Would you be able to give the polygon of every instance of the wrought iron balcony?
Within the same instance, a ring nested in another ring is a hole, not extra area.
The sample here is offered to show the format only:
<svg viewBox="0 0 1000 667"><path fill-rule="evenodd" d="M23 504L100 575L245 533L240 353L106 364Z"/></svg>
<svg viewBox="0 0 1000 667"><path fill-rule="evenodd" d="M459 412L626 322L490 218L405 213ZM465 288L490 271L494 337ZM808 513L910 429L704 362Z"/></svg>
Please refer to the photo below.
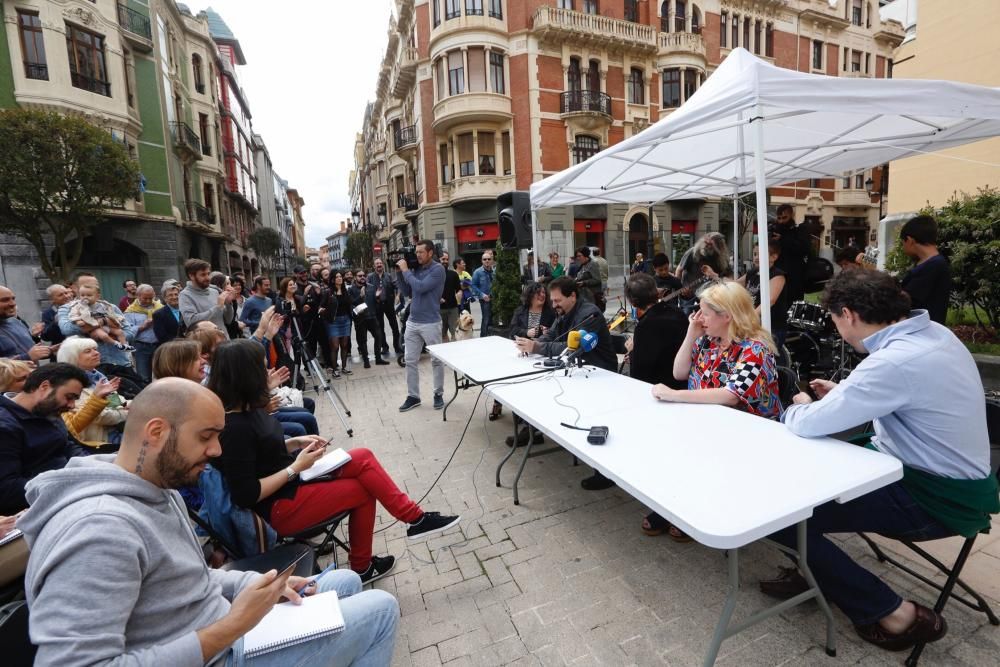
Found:
<svg viewBox="0 0 1000 667"><path fill-rule="evenodd" d="M188 152L196 159L200 159L202 154L200 140L198 134L189 126L185 123L181 122L172 122L171 127L175 148Z"/></svg>
<svg viewBox="0 0 1000 667"><path fill-rule="evenodd" d="M46 64L25 62L24 65L26 78L38 80L49 80L48 72L48 68Z"/></svg>
<svg viewBox="0 0 1000 667"><path fill-rule="evenodd" d="M196 202L189 202L183 202L186 219L190 221L196 221L208 225L214 225L215 221L214 213L206 207Z"/></svg>
<svg viewBox="0 0 1000 667"><path fill-rule="evenodd" d="M561 114L585 112L599 113L611 117L611 97L605 92L584 90L566 91L561 94Z"/></svg>
<svg viewBox="0 0 1000 667"><path fill-rule="evenodd" d="M123 4L119 3L117 6L119 23L126 31L150 41L152 37L151 30L151 23L149 18Z"/></svg>
<svg viewBox="0 0 1000 667"><path fill-rule="evenodd" d="M110 87L110 83L86 75L71 71L71 81L73 86L78 88L109 97L111 96Z"/></svg>
<svg viewBox="0 0 1000 667"><path fill-rule="evenodd" d="M417 130L415 125L401 128L394 133L394 145L397 152L403 148L417 143Z"/></svg>
<svg viewBox="0 0 1000 667"><path fill-rule="evenodd" d="M397 199L398 207L403 209L406 211L412 211L418 208L417 194L398 194Z"/></svg>

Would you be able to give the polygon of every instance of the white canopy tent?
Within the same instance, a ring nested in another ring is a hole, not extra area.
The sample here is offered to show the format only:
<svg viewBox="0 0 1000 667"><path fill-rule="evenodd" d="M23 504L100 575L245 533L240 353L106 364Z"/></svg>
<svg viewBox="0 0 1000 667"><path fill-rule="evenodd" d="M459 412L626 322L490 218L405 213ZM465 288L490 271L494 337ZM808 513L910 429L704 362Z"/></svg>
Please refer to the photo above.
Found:
<svg viewBox="0 0 1000 667"><path fill-rule="evenodd" d="M675 112L640 133L593 156L586 161L531 185L533 244L537 248L537 209L580 204L653 203L678 199L733 196L754 190L757 195L760 257L768 258L765 188L812 178L839 176L845 172L870 168L911 155L935 151L1000 135L1000 89L942 81L850 78L808 74L776 67L739 48L734 50L691 98ZM770 303L768 262L761 261L761 303ZM770 312L766 306L761 311L764 327L770 330Z"/></svg>

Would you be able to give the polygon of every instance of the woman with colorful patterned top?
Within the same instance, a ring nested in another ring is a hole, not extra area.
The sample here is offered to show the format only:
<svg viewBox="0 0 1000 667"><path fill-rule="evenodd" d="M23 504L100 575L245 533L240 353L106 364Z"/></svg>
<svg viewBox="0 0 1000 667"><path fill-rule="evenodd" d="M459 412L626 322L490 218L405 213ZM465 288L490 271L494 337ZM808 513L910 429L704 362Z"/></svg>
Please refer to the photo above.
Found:
<svg viewBox="0 0 1000 667"><path fill-rule="evenodd" d="M688 390L675 390L664 384L654 385L652 395L660 401L727 405L762 417L778 420L781 415L774 343L770 335L763 329L749 293L737 282L722 282L711 285L700 294L700 309L691 315L686 339L679 349L674 362L674 378L688 380ZM668 531L676 541L690 541L688 537L653 512L643 522L643 531L652 536Z"/></svg>

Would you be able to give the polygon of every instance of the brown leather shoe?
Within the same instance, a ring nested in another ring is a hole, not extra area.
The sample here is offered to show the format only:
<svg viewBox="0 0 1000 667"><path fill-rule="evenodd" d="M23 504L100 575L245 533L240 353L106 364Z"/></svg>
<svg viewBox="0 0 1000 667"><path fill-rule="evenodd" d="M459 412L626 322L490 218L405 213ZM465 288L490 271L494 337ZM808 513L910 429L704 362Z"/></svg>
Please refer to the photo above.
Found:
<svg viewBox="0 0 1000 667"><path fill-rule="evenodd" d="M796 596L807 591L809 587L807 582L798 571L796 568L786 567L779 567L780 573L778 577L770 580L763 580L759 581L759 588L764 594L777 599L786 600Z"/></svg>
<svg viewBox="0 0 1000 667"><path fill-rule="evenodd" d="M929 643L934 642L944 637L947 632L947 624L944 617L930 609L914 602L916 610L916 618L909 628L903 632L898 634L889 633L877 623L864 626L855 626L855 630L862 639L888 651L905 651L920 643Z"/></svg>

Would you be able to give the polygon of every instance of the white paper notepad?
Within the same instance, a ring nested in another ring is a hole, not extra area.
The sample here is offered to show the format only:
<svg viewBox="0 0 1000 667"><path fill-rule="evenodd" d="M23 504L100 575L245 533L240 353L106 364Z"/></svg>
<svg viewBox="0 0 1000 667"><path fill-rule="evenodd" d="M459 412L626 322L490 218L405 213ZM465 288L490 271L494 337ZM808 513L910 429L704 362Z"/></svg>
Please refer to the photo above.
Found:
<svg viewBox="0 0 1000 667"><path fill-rule="evenodd" d="M340 447L327 453L319 459L309 468L300 474L301 480L307 482L317 477L327 474L340 468L351 460L350 454Z"/></svg>
<svg viewBox="0 0 1000 667"><path fill-rule="evenodd" d="M344 621L336 591L328 591L303 598L301 605L295 605L289 602L278 604L251 630L244 637L244 654L249 658L325 636L341 632L344 628Z"/></svg>

